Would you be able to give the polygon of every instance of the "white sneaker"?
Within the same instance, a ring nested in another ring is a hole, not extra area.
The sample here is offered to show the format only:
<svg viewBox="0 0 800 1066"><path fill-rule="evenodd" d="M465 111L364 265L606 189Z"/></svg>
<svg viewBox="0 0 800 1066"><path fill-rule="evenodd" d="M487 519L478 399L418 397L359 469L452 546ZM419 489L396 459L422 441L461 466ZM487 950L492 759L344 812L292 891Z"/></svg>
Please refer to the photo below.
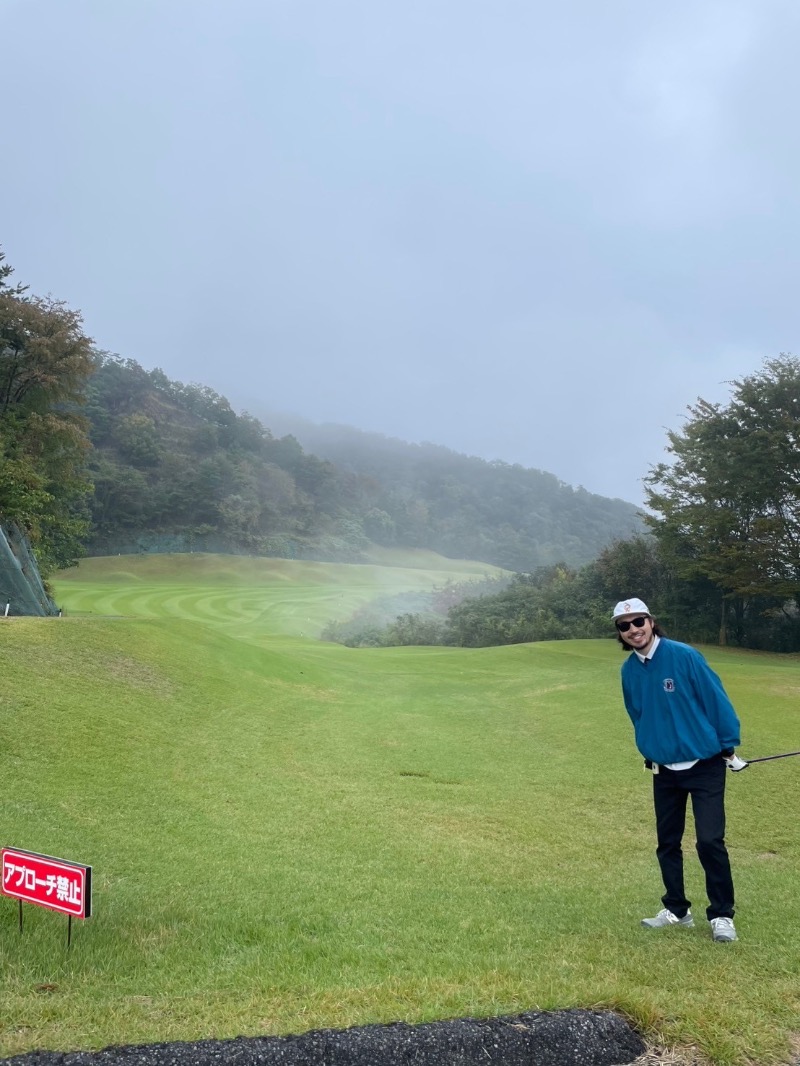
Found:
<svg viewBox="0 0 800 1066"><path fill-rule="evenodd" d="M720 917L710 920L712 939L717 942L730 942L738 940L733 920L728 917Z"/></svg>
<svg viewBox="0 0 800 1066"><path fill-rule="evenodd" d="M679 918L672 912L668 909L664 908L654 918L646 918L641 921L642 925L648 928L659 928L673 925L677 925L685 927L693 927L694 923L690 909L684 917ZM723 920L730 921L728 918ZM716 919L719 921L724 919Z"/></svg>

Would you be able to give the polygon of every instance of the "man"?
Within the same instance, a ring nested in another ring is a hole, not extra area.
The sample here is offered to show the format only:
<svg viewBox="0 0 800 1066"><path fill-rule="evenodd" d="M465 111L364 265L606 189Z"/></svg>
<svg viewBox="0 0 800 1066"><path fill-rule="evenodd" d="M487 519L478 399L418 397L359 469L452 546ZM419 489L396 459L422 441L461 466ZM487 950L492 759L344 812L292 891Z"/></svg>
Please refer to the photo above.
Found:
<svg viewBox="0 0 800 1066"><path fill-rule="evenodd" d="M734 924L734 891L728 854L725 844L725 809L724 802L726 766L738 772L748 764L733 753L740 742L738 717L720 681L699 652L685 644L666 638L642 599L630 598L616 604L612 615L623 650L631 651L621 670L623 698L634 727L636 744L652 772L657 835L657 855L665 888L662 910L653 918L642 919L647 928L694 925L689 900L685 897L682 846L688 799L691 795L697 842L697 852L704 871L709 904L706 911L714 942L729 942L738 940Z"/></svg>

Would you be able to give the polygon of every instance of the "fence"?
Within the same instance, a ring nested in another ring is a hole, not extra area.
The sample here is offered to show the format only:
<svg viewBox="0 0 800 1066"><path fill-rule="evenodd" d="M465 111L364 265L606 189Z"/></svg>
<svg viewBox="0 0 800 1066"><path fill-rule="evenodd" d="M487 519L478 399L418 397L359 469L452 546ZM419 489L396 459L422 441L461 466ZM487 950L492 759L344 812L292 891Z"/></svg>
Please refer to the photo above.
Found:
<svg viewBox="0 0 800 1066"><path fill-rule="evenodd" d="M5 615L50 616L60 614L59 609L45 590L35 559L25 536L14 523L6 525L0 524L0 617Z"/></svg>

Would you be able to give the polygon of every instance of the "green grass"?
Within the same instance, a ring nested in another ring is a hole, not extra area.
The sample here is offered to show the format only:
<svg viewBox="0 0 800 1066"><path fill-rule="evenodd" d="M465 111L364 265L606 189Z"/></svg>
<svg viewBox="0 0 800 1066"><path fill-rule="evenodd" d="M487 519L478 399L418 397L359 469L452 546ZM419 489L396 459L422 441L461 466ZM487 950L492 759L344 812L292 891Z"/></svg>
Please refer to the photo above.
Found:
<svg viewBox="0 0 800 1066"><path fill-rule="evenodd" d="M289 561L280 559L188 554L125 556L86 559L75 569L62 573L58 585L58 601L67 613L186 619L219 627L239 639L258 639L277 633L317 638L327 622L347 620L356 610L377 598L408 591L428 591L444 585L499 575L505 572L488 564L446 559L431 552L375 549L373 555L377 562L361 565Z"/></svg>
<svg viewBox="0 0 800 1066"><path fill-rule="evenodd" d="M785 1062L792 1034L800 1030L800 929L796 923L800 759L766 764L729 777L729 842L737 885L740 943L714 946L705 928L647 933L637 920L660 905L648 775L642 772L618 691L619 652L613 641L575 641L489 649L349 649L300 637L296 623L300 601L320 625L326 614L307 589L337 587L356 600L367 592L345 568L281 563L272 584L257 561L201 558L204 576L176 573L186 562L168 558L93 560L56 589L69 614L61 619L13 619L0 622L0 662L4 695L0 726L0 842L87 862L95 867L94 917L73 927L73 948L67 955L65 918L28 906L20 937L15 902L0 898L0 1052L290 1031L399 1019L412 1021L574 1006L609 1006L622 1010L659 1043L693 1043L718 1063ZM800 748L800 670L797 659L706 649L741 711L745 729L744 753L753 756ZM260 590L269 607L192 607L195 589ZM704 893L694 854L686 867L696 915L703 916ZM146 617L119 617L121 600L136 589L149 591L133 606Z"/></svg>

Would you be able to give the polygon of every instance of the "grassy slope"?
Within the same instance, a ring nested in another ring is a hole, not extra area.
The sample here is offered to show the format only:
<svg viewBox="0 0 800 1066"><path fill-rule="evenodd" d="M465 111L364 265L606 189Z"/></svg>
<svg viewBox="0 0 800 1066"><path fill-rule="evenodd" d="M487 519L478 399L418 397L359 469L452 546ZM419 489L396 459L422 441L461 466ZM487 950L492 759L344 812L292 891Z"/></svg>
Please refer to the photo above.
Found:
<svg viewBox="0 0 800 1066"><path fill-rule="evenodd" d="M328 621L348 619L356 609L378 597L409 591L427 591L450 583L503 574L503 570L486 564L447 559L430 552L375 550L375 563L356 565L198 554L109 557L85 559L77 569L62 573L58 589L58 601L69 614L87 613L181 618L219 626L240 639L260 639L273 633L317 637Z"/></svg>
<svg viewBox="0 0 800 1066"><path fill-rule="evenodd" d="M800 854L796 830L800 780L795 759L754 767L730 780L730 845L738 885L740 943L713 946L704 927L649 934L637 926L640 915L659 906L648 784L635 753L618 693L619 651L610 642L566 642L493 649L348 649L298 637L292 601L313 612L307 566L278 566L282 608L220 619L221 606L191 622L193 580L176 574L161 559L96 561L95 601L87 578L59 585L59 603L120 609L110 588L150 590L136 606L149 618L14 619L0 624L0 660L6 697L0 722L1 842L93 863L96 916L76 930L67 956L63 917L27 907L25 934L18 936L15 903L0 899L0 1051L299 1030L317 1026L596 1004L619 1006L663 1041L693 1041L720 1061L779 1061L800 1021L800 932L795 921ZM754 756L798 747L800 671L794 659L709 650L743 714L746 752ZM204 589L255 583L252 560L205 559ZM697 862L690 856L688 884L701 916L703 895ZM188 589L172 600L152 572L162 566L164 587ZM354 580L339 573L339 588L353 596ZM150 574L110 578L146 564ZM324 588L340 569L325 568ZM267 632L280 619L289 633Z"/></svg>

